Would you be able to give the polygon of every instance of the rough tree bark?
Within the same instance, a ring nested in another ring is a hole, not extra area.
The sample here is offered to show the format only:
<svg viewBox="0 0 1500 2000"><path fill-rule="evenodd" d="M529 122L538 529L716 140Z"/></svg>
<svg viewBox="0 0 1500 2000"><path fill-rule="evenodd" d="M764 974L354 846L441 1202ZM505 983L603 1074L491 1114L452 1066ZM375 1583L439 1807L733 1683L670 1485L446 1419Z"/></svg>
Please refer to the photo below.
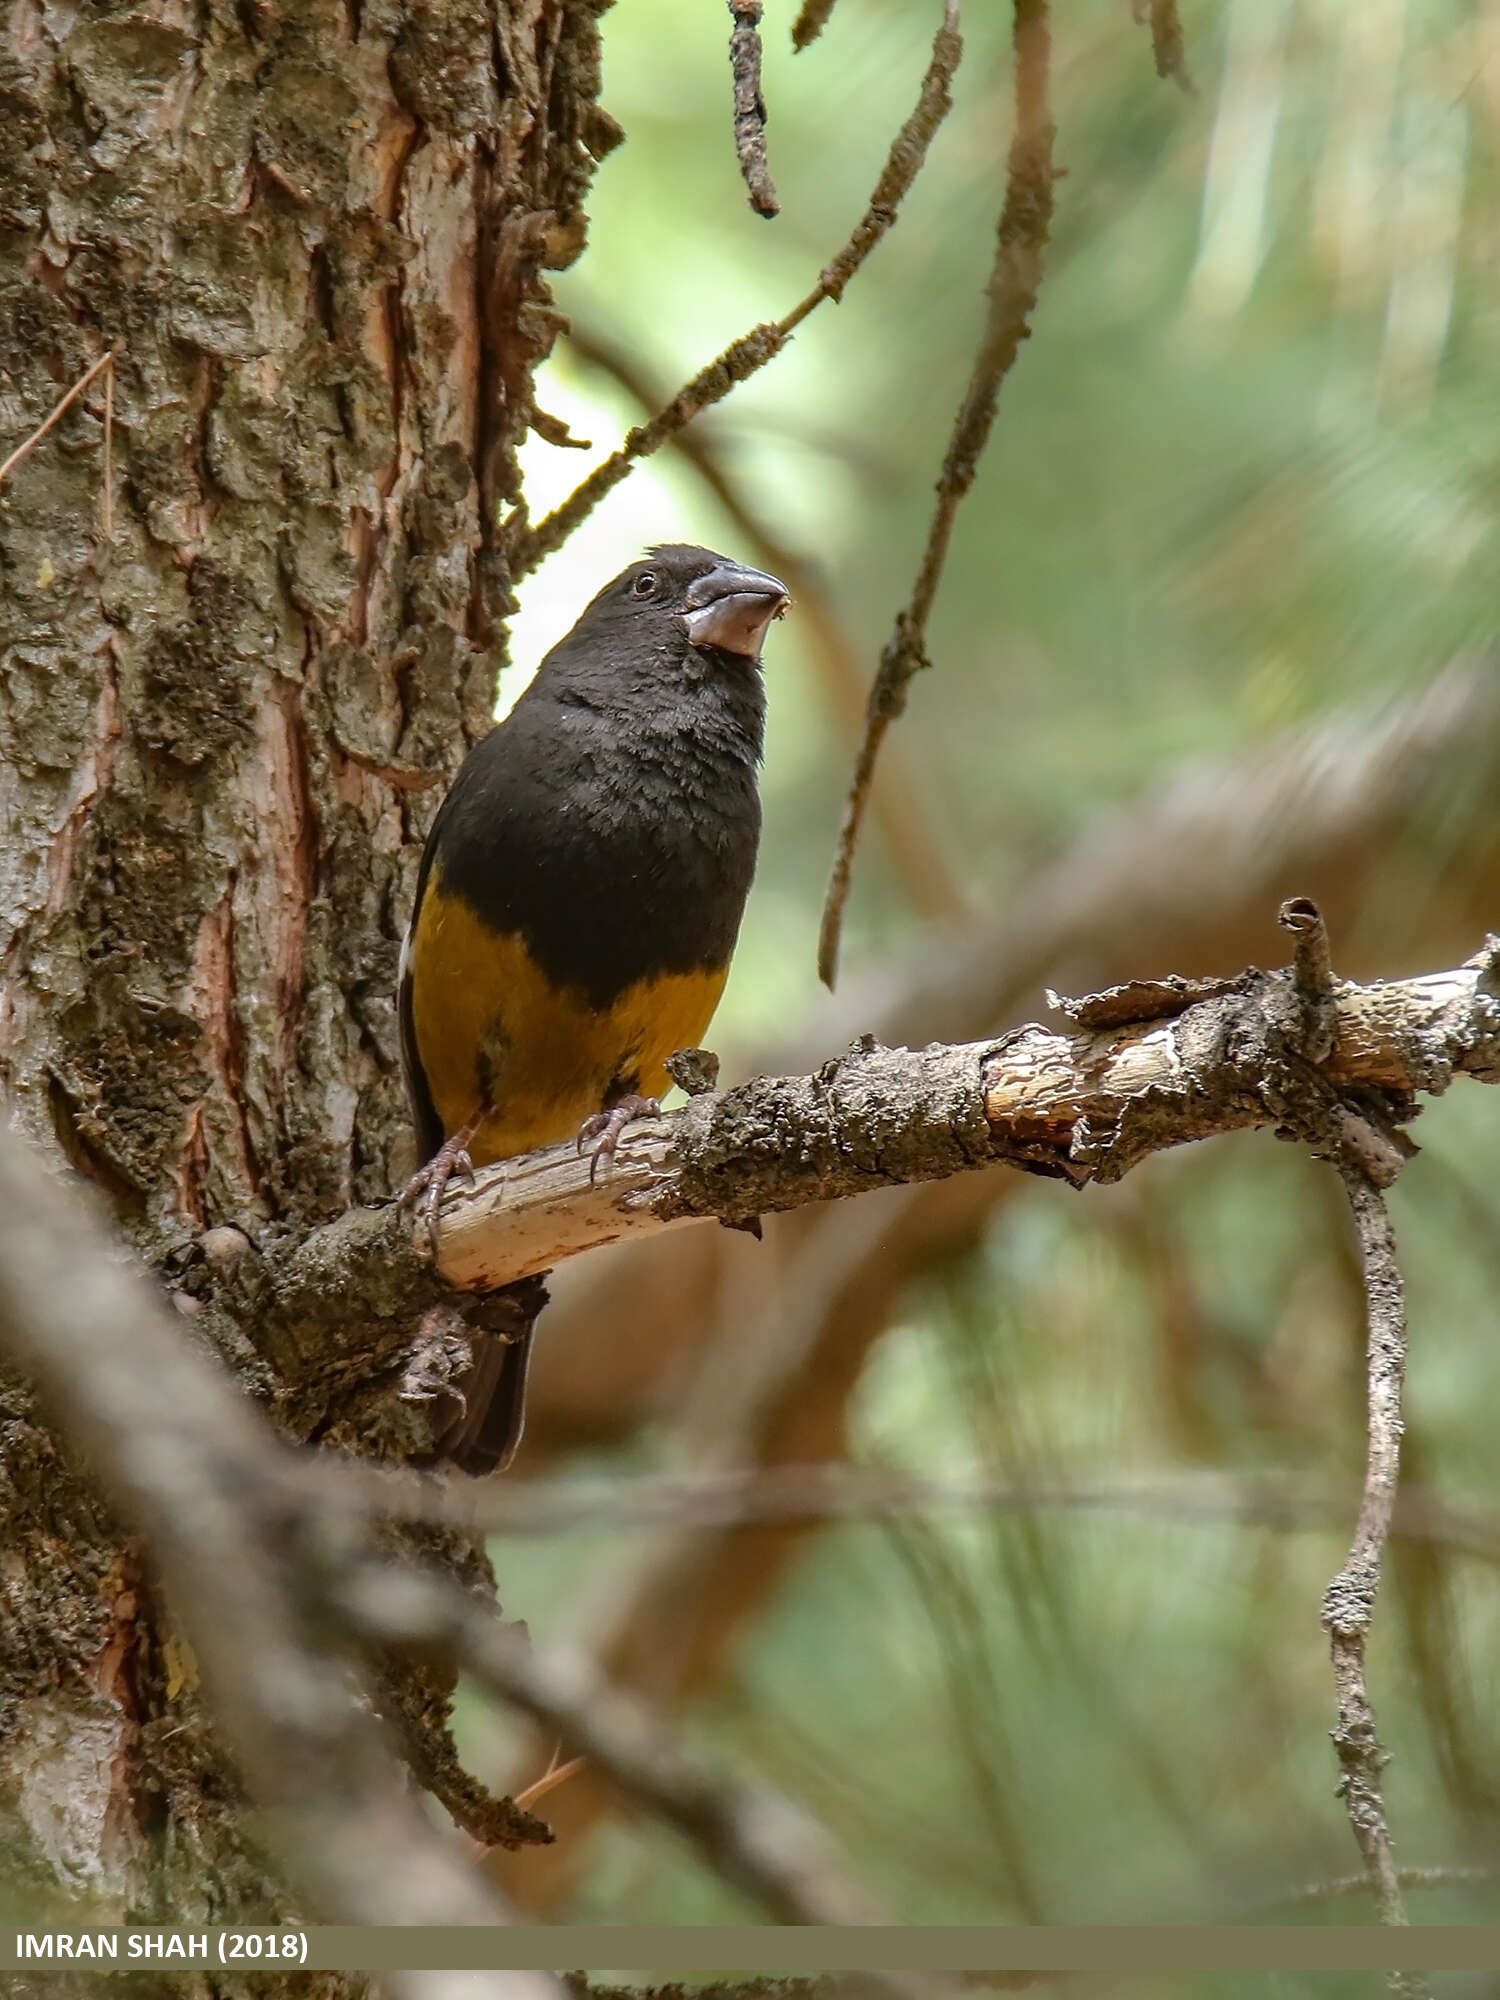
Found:
<svg viewBox="0 0 1500 2000"><path fill-rule="evenodd" d="M516 446L535 416L531 375L557 330L544 273L578 254L591 167L619 135L598 107L597 0L93 0L78 9L12 0L0 53L0 439L18 442L95 358L116 342L113 540L104 542L102 395L86 395L0 490L5 660L0 682L0 1064L19 1128L108 1194L121 1230L190 1309L193 1268L388 1191L410 1163L391 1005L397 947L420 841L444 780L491 713L509 591L499 509L517 498ZM226 1921L285 1913L287 1901L242 1832L236 1788L197 1709L191 1663L158 1619L137 1563L15 1383L0 1384L4 1655L0 1668L0 1833L8 1876L100 1917ZM275 1399L317 1355L232 1356L251 1391Z"/></svg>

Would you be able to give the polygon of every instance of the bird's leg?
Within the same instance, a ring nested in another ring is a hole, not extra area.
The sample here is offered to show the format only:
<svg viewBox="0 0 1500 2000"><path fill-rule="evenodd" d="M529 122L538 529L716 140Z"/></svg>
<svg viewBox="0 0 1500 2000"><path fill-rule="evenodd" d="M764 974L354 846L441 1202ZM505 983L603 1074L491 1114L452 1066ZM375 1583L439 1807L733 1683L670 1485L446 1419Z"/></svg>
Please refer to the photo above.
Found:
<svg viewBox="0 0 1500 2000"><path fill-rule="evenodd" d="M474 1171L468 1148L487 1115L487 1107L481 1107L459 1130L449 1137L429 1161L414 1174L399 1197L398 1207L404 1210L413 1207L424 1194L423 1211L433 1253L438 1248L440 1203L450 1180L460 1173L472 1183Z"/></svg>
<svg viewBox="0 0 1500 2000"><path fill-rule="evenodd" d="M590 1184L595 1183L600 1157L612 1160L617 1150L620 1137L626 1126L637 1118L660 1116L661 1107L658 1100L631 1093L619 1099L602 1112L587 1119L579 1130L577 1149L580 1154L588 1147L590 1154Z"/></svg>

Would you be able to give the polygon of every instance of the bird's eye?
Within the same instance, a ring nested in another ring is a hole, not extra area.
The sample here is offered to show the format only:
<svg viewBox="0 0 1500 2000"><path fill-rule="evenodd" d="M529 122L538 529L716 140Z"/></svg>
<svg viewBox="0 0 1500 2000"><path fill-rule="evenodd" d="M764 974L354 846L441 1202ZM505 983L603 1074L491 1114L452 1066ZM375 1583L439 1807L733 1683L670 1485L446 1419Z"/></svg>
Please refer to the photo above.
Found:
<svg viewBox="0 0 1500 2000"><path fill-rule="evenodd" d="M641 599L646 599L656 595L658 580L654 572L647 571L638 575L632 585L632 596Z"/></svg>

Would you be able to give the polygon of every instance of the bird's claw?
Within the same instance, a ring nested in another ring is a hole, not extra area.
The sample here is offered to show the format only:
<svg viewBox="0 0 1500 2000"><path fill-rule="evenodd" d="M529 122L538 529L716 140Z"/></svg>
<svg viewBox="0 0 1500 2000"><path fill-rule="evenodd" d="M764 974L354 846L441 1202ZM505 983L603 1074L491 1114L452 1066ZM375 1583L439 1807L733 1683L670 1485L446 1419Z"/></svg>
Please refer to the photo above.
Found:
<svg viewBox="0 0 1500 2000"><path fill-rule="evenodd" d="M461 1175L472 1186L476 1177L468 1146L474 1128L468 1127L453 1136L410 1179L398 1198L398 1211L405 1212L412 1209L421 1201L423 1217L432 1251L436 1253L440 1234L439 1213L442 1199L450 1181Z"/></svg>
<svg viewBox="0 0 1500 2000"><path fill-rule="evenodd" d="M631 1095L621 1100L612 1107L585 1120L580 1129L577 1141L577 1152L581 1155L587 1147L590 1152L590 1185L595 1184L601 1157L613 1161L623 1131L636 1118L660 1116L660 1103L657 1099Z"/></svg>

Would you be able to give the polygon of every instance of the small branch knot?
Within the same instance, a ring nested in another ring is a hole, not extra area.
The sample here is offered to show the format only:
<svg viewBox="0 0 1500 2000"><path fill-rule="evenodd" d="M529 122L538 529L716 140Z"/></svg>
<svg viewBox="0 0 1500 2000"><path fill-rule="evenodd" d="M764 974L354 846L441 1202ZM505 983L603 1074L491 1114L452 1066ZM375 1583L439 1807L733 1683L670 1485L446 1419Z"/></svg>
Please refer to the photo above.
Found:
<svg viewBox="0 0 1500 2000"><path fill-rule="evenodd" d="M1321 1624L1332 1637L1359 1638L1368 1631L1379 1584L1379 1567L1369 1559L1356 1559L1348 1563L1331 1581L1325 1593L1321 1613Z"/></svg>
<svg viewBox="0 0 1500 2000"><path fill-rule="evenodd" d="M674 1082L693 1098L711 1095L716 1089L720 1072L720 1059L713 1052L699 1048L690 1048L677 1051L667 1058L664 1066Z"/></svg>
<svg viewBox="0 0 1500 2000"><path fill-rule="evenodd" d="M1333 974L1327 926L1317 905L1303 896L1282 903L1277 922L1294 939L1291 972L1272 974L1265 981L1262 1001L1271 1058L1259 1082L1263 1101L1282 1118L1286 1130L1343 1170L1355 1172L1379 1190L1391 1185L1416 1147L1400 1130L1400 1123L1414 1114L1414 1102L1406 1095L1372 1089L1335 1091L1325 1069L1338 1043L1338 982Z"/></svg>
<svg viewBox="0 0 1500 2000"><path fill-rule="evenodd" d="M872 685L867 712L870 722L889 723L905 711L908 683L915 674L930 667L931 662L924 645L921 630L907 611L898 616L892 636L882 651L878 673Z"/></svg>
<svg viewBox="0 0 1500 2000"><path fill-rule="evenodd" d="M1302 1015L1303 1053L1315 1064L1326 1060L1335 1044L1337 1021L1331 952L1325 920L1317 906L1309 898L1297 897L1282 903L1277 923L1293 936L1293 984Z"/></svg>

